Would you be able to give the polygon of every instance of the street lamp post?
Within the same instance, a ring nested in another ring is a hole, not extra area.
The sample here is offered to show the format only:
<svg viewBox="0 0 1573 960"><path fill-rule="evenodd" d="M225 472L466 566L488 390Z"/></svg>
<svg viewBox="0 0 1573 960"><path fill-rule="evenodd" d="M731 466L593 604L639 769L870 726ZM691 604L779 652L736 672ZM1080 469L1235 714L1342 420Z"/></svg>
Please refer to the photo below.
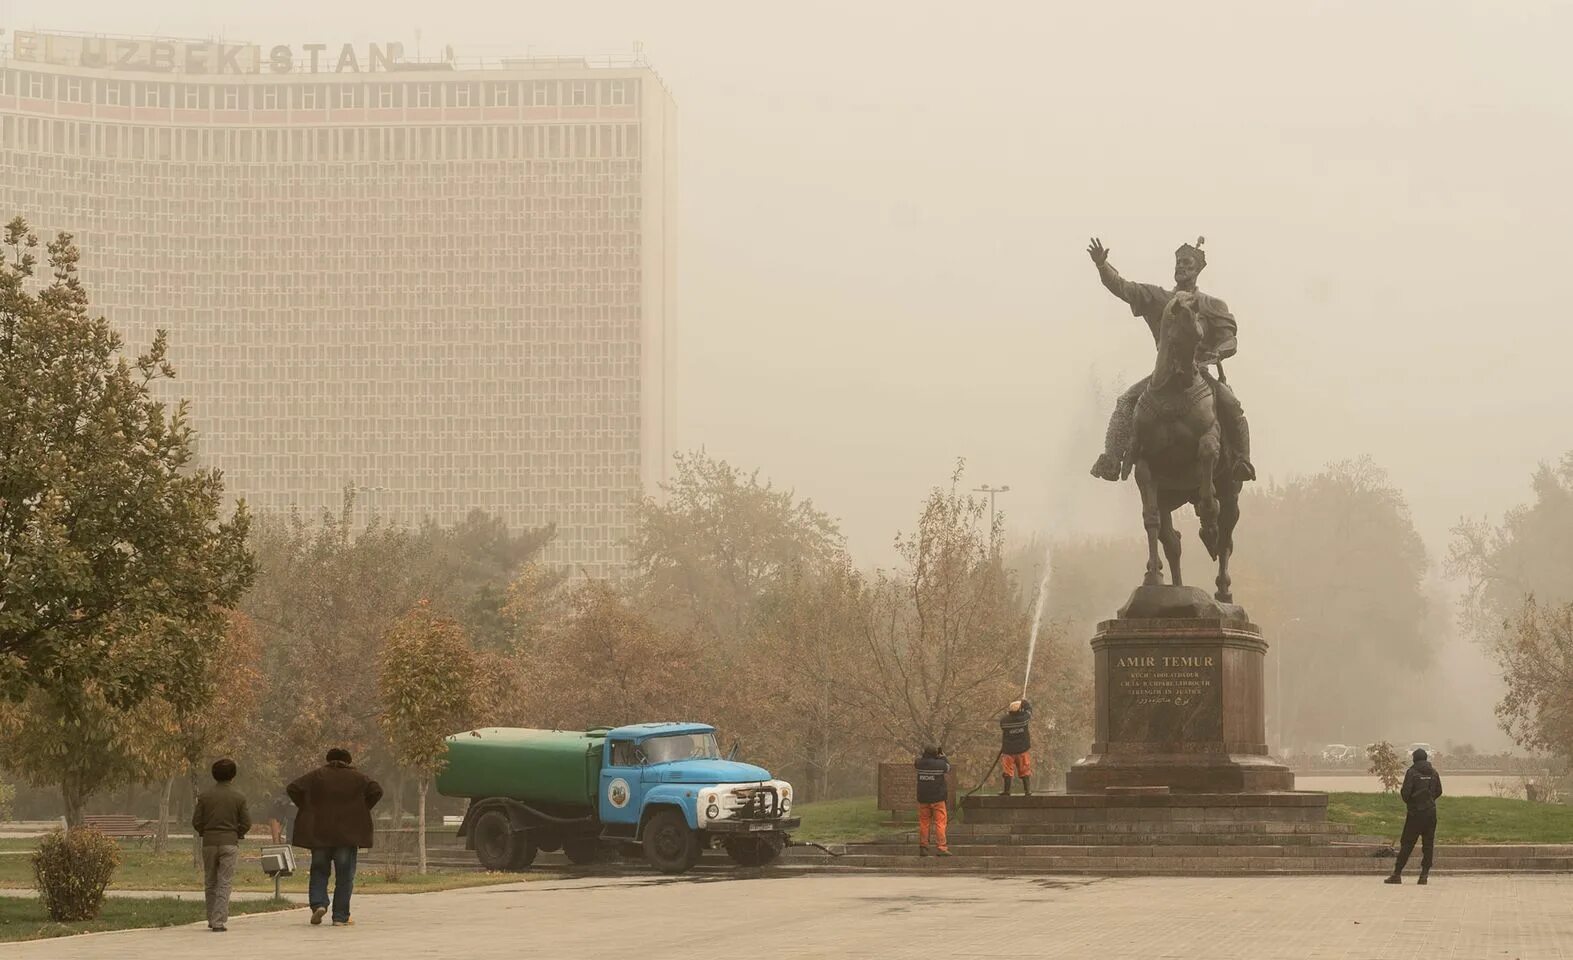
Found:
<svg viewBox="0 0 1573 960"><path fill-rule="evenodd" d="M974 492L987 493L989 497L990 523L990 536L993 537L995 517L995 498L998 494L1011 491L1010 485L996 486L985 484L977 488L974 488Z"/></svg>

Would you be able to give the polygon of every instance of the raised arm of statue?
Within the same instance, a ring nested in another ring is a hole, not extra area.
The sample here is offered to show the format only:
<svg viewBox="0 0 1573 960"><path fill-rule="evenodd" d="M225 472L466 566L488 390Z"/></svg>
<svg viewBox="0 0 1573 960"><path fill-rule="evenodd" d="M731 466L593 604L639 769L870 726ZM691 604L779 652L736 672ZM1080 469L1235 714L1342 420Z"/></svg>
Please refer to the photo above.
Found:
<svg viewBox="0 0 1573 960"><path fill-rule="evenodd" d="M1153 311L1160 310L1167 299L1167 292L1160 287L1125 280L1108 261L1110 252L1097 237L1090 241L1087 251L1098 270L1101 282L1111 293L1129 305L1133 315L1144 317Z"/></svg>

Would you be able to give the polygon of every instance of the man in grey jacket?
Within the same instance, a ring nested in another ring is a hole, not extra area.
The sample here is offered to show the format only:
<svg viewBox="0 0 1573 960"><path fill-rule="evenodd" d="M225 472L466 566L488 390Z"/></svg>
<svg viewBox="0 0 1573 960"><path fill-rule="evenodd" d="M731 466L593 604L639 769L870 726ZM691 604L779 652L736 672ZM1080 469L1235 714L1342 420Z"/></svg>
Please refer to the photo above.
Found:
<svg viewBox="0 0 1573 960"><path fill-rule="evenodd" d="M1417 839L1423 839L1421 870L1417 883L1425 886L1432 865L1437 822L1436 801L1443 793L1441 778L1429 760L1425 749L1416 749L1412 756L1414 762L1407 772L1400 791L1407 808L1400 849L1393 874L1384 881L1390 884L1402 883L1401 874L1411 855Z"/></svg>

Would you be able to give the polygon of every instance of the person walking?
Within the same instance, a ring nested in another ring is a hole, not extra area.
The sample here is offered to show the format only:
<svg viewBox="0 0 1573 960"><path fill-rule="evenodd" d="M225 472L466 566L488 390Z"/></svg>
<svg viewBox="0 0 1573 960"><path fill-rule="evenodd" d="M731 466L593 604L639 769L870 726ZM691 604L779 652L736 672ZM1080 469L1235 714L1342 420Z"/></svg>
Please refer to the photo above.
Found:
<svg viewBox="0 0 1573 960"><path fill-rule="evenodd" d="M205 904L209 929L213 932L226 932L230 900L239 844L252 826L245 797L232 786L238 767L232 759L224 758L214 762L211 768L214 785L198 795L191 823L195 835L201 837Z"/></svg>
<svg viewBox="0 0 1573 960"><path fill-rule="evenodd" d="M1411 855L1417 839L1422 839L1422 860L1418 884L1425 885L1432 865L1437 824L1436 800L1443 794L1441 778L1431 763L1425 749L1417 749L1412 753L1413 764L1406 773L1400 792L1407 809L1401 840L1401 846L1392 875L1383 882L1391 884L1401 884L1402 873Z"/></svg>
<svg viewBox="0 0 1573 960"><path fill-rule="evenodd" d="M937 846L937 856L950 857L947 839L948 811L948 776L951 766L939 746L928 746L914 763L916 772L920 850L920 856L928 856L931 827Z"/></svg>
<svg viewBox="0 0 1573 960"><path fill-rule="evenodd" d="M1030 702L1024 698L1011 702L1007 713L999 721L1002 736L1000 758L1003 777L1003 787L1000 796L1010 795L1013 777L1020 777L1024 796L1031 796L1031 748L1030 725L1032 710Z"/></svg>
<svg viewBox="0 0 1573 960"><path fill-rule="evenodd" d="M373 826L371 811L382 797L382 787L353 766L351 754L340 747L327 751L326 763L288 785L287 794L298 809L292 839L293 845L311 850L310 876L308 894L312 925L319 925L329 909L328 880L331 871L335 882L331 902L333 926L352 925L350 907L359 850L373 847Z"/></svg>

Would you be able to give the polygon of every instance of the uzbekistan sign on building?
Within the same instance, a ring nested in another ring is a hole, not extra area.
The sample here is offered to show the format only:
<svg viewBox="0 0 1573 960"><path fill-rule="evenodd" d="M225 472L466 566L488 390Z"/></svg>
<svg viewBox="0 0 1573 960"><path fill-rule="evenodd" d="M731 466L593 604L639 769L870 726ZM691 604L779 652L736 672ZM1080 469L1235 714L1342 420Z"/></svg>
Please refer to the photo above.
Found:
<svg viewBox="0 0 1573 960"><path fill-rule="evenodd" d="M388 71L404 59L403 43L368 44L363 59L352 44L341 44L336 57L324 56L330 49L328 44L314 43L299 45L303 56L298 59L294 46L274 45L264 54L261 45L198 41L80 36L17 31L13 38L12 59L61 66L159 73L179 73L203 75L248 75L266 72L280 74L298 70L309 73L351 73Z"/></svg>

